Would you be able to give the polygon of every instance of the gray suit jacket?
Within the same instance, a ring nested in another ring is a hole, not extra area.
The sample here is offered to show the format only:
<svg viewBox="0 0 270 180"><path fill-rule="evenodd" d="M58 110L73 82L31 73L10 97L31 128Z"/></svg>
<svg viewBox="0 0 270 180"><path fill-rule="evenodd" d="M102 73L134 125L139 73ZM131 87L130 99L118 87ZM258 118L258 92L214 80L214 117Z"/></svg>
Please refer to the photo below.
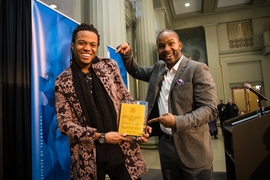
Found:
<svg viewBox="0 0 270 180"><path fill-rule="evenodd" d="M175 76L170 89L168 104L168 111L174 115L176 122L176 131L173 135L175 144L179 157L187 167L194 168L200 167L211 164L213 160L212 146L208 123L209 122L217 118L218 114L217 105L217 101L216 86L212 77L206 64L187 59L186 57L183 57ZM145 67L139 66L135 59L133 57L131 50L127 54L122 56L123 61L128 72L132 77L149 83L148 91L146 99L149 104L149 114L151 113L159 95L159 92L163 78L166 71L165 69L166 65L164 61L160 60L150 67ZM176 83L180 80L183 83ZM160 116L157 113L156 116Z"/></svg>

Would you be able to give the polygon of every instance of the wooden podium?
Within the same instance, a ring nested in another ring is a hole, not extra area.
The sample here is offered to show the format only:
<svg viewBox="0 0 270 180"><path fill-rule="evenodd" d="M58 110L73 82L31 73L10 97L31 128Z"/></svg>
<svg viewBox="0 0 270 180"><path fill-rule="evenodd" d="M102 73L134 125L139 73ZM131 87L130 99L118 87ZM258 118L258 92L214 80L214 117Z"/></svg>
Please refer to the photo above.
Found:
<svg viewBox="0 0 270 180"><path fill-rule="evenodd" d="M244 115L233 118L228 120L223 123L224 130L223 134L224 138L225 158L226 163L227 179L230 180L242 180L265 179L270 179L270 159L270 115L269 111L265 111L263 116L255 111Z"/></svg>

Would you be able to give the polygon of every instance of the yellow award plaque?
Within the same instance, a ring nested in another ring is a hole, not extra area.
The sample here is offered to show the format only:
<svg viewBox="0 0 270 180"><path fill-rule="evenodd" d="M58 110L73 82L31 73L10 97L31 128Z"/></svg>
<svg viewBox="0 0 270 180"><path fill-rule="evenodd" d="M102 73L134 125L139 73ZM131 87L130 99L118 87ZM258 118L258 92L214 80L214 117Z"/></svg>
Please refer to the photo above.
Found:
<svg viewBox="0 0 270 180"><path fill-rule="evenodd" d="M146 126L147 118L148 113L147 112L148 105L146 101L137 101L133 100L135 101L123 101L121 105L120 116L118 132L124 134L126 134L128 136L142 136L142 134L145 130Z"/></svg>

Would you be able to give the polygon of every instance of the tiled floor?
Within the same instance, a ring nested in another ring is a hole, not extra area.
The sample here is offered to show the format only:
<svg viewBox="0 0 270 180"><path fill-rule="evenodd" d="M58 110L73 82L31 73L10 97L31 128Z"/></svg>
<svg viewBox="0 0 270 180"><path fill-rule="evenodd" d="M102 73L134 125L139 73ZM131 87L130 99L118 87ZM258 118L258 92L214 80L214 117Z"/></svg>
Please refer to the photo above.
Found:
<svg viewBox="0 0 270 180"><path fill-rule="evenodd" d="M213 164L214 172L226 172L225 156L224 149L224 145L222 133L221 132L219 127L218 134L218 139L214 139L214 137L212 137L212 144L214 155L214 159ZM151 169L160 169L160 163L159 159L158 150L156 149L148 149L142 148L142 151L145 159L148 165L148 168Z"/></svg>

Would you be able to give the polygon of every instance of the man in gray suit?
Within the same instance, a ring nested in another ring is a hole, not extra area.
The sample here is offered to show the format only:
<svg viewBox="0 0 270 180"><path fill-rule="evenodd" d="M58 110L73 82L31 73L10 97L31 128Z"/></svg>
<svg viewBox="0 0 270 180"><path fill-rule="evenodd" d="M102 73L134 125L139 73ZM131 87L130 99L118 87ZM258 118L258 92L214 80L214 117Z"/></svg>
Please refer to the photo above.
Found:
<svg viewBox="0 0 270 180"><path fill-rule="evenodd" d="M155 131L159 128L162 130L158 146L163 179L168 180L179 180L184 179L195 180L205 180L213 179L213 154L211 142L211 137L209 131L208 123L218 117L217 103L216 86L206 64L187 59L181 52L182 44L176 32L172 30L165 29L158 34L156 41L158 53L161 60L157 61L152 67L145 67L139 66L133 55L132 50L127 42L118 46L117 50L121 55L126 68L129 74L135 78L149 83L148 91L146 99L149 103L149 124L158 123L159 127L152 130Z"/></svg>

